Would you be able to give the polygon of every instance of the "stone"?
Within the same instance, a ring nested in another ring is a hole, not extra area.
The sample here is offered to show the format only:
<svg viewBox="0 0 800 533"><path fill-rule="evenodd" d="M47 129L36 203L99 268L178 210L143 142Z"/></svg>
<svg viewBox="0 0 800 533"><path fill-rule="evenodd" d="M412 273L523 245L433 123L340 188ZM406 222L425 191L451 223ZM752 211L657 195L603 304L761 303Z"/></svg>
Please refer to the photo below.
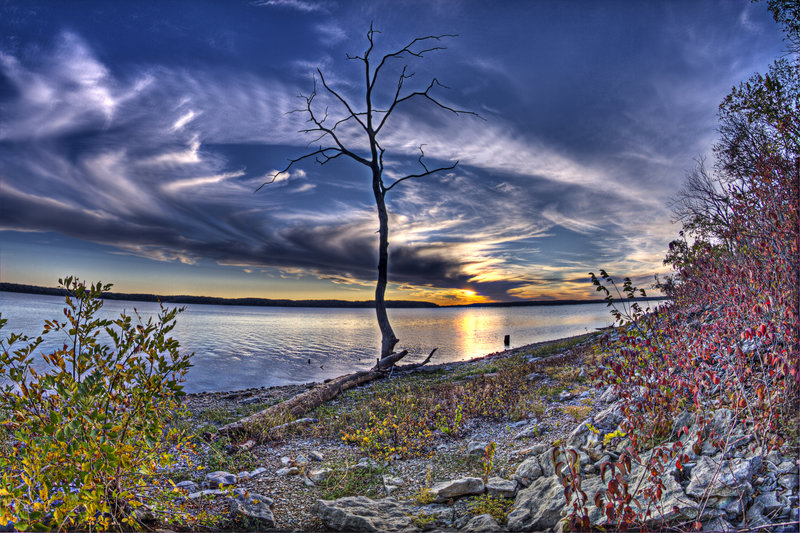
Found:
<svg viewBox="0 0 800 533"><path fill-rule="evenodd" d="M397 531L407 528L412 524L413 508L409 503L399 501L394 498L387 498L379 500L373 500L363 496L346 497L331 501L323 500L317 500L311 507L311 513L321 519L327 528L338 531Z"/></svg>
<svg viewBox="0 0 800 533"><path fill-rule="evenodd" d="M565 498L563 485L556 476L538 478L528 487L518 492L515 503L508 517L508 529L512 531L540 531L553 528L561 519L561 511L567 503Z"/></svg>
<svg viewBox="0 0 800 533"><path fill-rule="evenodd" d="M461 530L471 532L496 531L501 531L501 529L497 522L488 514L484 514L472 517Z"/></svg>
<svg viewBox="0 0 800 533"><path fill-rule="evenodd" d="M505 498L514 498L519 484L516 480L509 480L495 476L487 480L485 487L487 493L492 496L497 496Z"/></svg>
<svg viewBox="0 0 800 533"><path fill-rule="evenodd" d="M614 385L609 385L604 392L600 395L599 400L604 403L612 403L616 402L618 398L618 394L614 390Z"/></svg>
<svg viewBox="0 0 800 533"><path fill-rule="evenodd" d="M690 481L686 489L686 494L698 498L707 496L711 507L722 510L730 517L741 515L748 504L753 493L753 488L750 482L763 463L760 455L749 460L745 459L724 460L720 463L709 457L703 456L698 459L697 463L692 469Z"/></svg>
<svg viewBox="0 0 800 533"><path fill-rule="evenodd" d="M254 440L250 439L245 442L237 445L237 448L242 451L249 451L253 448L255 447L256 443Z"/></svg>
<svg viewBox="0 0 800 533"><path fill-rule="evenodd" d="M211 495L216 496L221 495L225 495L229 494L229 491L218 489L209 489L207 490L203 490L196 492L188 494L186 498L193 500L205 496Z"/></svg>
<svg viewBox="0 0 800 533"><path fill-rule="evenodd" d="M547 376L546 375L541 373L534 372L527 375L526 378L527 381L530 382L547 378Z"/></svg>
<svg viewBox="0 0 800 533"><path fill-rule="evenodd" d="M467 477L459 479L437 483L432 486L430 490L435 496L435 502L441 503L464 496L482 494L485 490L483 479L472 477Z"/></svg>
<svg viewBox="0 0 800 533"><path fill-rule="evenodd" d="M369 457L365 457L360 459L358 463L354 465L349 466L348 469L363 470L375 470L380 469L382 465L375 460Z"/></svg>
<svg viewBox="0 0 800 533"><path fill-rule="evenodd" d="M548 445L543 443L538 443L530 448L530 455L538 455L548 450Z"/></svg>
<svg viewBox="0 0 800 533"><path fill-rule="evenodd" d="M467 456L483 456L485 451L486 446L490 443L483 441L469 441L467 447Z"/></svg>
<svg viewBox="0 0 800 533"><path fill-rule="evenodd" d="M391 495L398 487L404 483L403 479L394 476L388 475L383 475L382 478L385 492L386 491L387 495Z"/></svg>
<svg viewBox="0 0 800 533"><path fill-rule="evenodd" d="M796 474L800 471L796 462L787 460L781 462L777 467L777 473L781 475L786 474Z"/></svg>
<svg viewBox="0 0 800 533"><path fill-rule="evenodd" d="M782 487L786 489L794 491L797 490L799 484L798 475L796 474L785 474L777 477L777 483Z"/></svg>
<svg viewBox="0 0 800 533"><path fill-rule="evenodd" d="M313 461L322 462L324 458L323 454L321 452L314 450L316 451L313 451L309 452L309 458Z"/></svg>
<svg viewBox="0 0 800 533"><path fill-rule="evenodd" d="M598 435L589 429L590 422L588 420L583 422L574 429L566 440L566 447L580 450L586 447L594 447L599 441Z"/></svg>
<svg viewBox="0 0 800 533"><path fill-rule="evenodd" d="M258 476L266 472L267 472L268 469L264 467L259 467L250 472L250 477L253 478Z"/></svg>
<svg viewBox="0 0 800 533"><path fill-rule="evenodd" d="M275 472L277 476L281 477L291 475L295 475L299 473L299 469L296 467L285 467L280 469Z"/></svg>
<svg viewBox="0 0 800 533"><path fill-rule="evenodd" d="M224 471L215 471L207 474L203 483L204 487L214 489L224 486L229 486L237 483L237 478L234 474Z"/></svg>
<svg viewBox="0 0 800 533"><path fill-rule="evenodd" d="M517 481L526 487L530 485L535 480L543 475L543 470L539 462L538 458L534 456L527 459L519 465L516 471Z"/></svg>
<svg viewBox="0 0 800 533"><path fill-rule="evenodd" d="M784 506L777 498L777 492L771 491L772 492L762 493L755 497L753 504L753 506L757 506L761 509L763 513L771 514L782 509Z"/></svg>
<svg viewBox="0 0 800 533"><path fill-rule="evenodd" d="M558 397L559 401L567 401L574 398L577 395L570 391L562 391L559 395Z"/></svg>
<svg viewBox="0 0 800 533"><path fill-rule="evenodd" d="M738 529L725 519L721 517L717 517L706 523L703 527L703 532L732 532Z"/></svg>
<svg viewBox="0 0 800 533"><path fill-rule="evenodd" d="M280 460L281 463L284 467L293 466L294 461L289 457L287 456L282 456Z"/></svg>
<svg viewBox="0 0 800 533"><path fill-rule="evenodd" d="M199 490L199 485L195 482L190 480L186 480L180 482L176 484L176 487L189 493L196 492Z"/></svg>
<svg viewBox="0 0 800 533"><path fill-rule="evenodd" d="M542 452L538 457L538 462L541 468L543 476L551 476L555 475L555 470L552 458L552 448L548 448L548 449Z"/></svg>
<svg viewBox="0 0 800 533"><path fill-rule="evenodd" d="M152 508L144 504L140 506L133 509L132 515L137 521L141 523L154 522L158 520Z"/></svg>
<svg viewBox="0 0 800 533"><path fill-rule="evenodd" d="M420 508L417 516L424 515L425 518L434 520L427 525L428 528L443 528L452 527L455 516L454 508L446 505L438 504L429 504ZM464 520L464 524L462 526L466 524L467 520Z"/></svg>
<svg viewBox="0 0 800 533"><path fill-rule="evenodd" d="M325 481L330 472L330 469L326 468L311 470L307 477L314 483L319 483Z"/></svg>
<svg viewBox="0 0 800 533"><path fill-rule="evenodd" d="M538 425L538 421L534 421L535 423L527 427L516 434L513 438L513 440L517 440L525 438L533 438L539 436L544 432L544 428Z"/></svg>
<svg viewBox="0 0 800 533"><path fill-rule="evenodd" d="M238 495L238 497L230 498L231 512L231 518L237 522L241 522L249 529L270 529L275 527L274 517L271 508L273 504L273 500L265 496L255 493L250 493L245 495Z"/></svg>
<svg viewBox="0 0 800 533"><path fill-rule="evenodd" d="M596 414L590 419L593 426L600 431L601 434L611 433L618 429L623 417L620 406L612 405Z"/></svg>

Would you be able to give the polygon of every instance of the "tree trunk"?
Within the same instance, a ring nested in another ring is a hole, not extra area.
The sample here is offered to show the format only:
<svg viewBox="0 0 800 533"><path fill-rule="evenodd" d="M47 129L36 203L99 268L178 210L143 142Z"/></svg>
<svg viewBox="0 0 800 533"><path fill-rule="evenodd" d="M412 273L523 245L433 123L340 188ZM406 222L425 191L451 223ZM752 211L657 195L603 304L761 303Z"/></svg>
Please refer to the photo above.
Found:
<svg viewBox="0 0 800 533"><path fill-rule="evenodd" d="M387 284L388 258L388 216L385 203L385 194L381 186L381 174L379 169L373 167L373 187L379 219L379 249L378 276L375 293L375 304L377 319L382 338L381 345L381 359L385 359L393 353L394 348L398 341L389 322L385 301L385 292Z"/></svg>

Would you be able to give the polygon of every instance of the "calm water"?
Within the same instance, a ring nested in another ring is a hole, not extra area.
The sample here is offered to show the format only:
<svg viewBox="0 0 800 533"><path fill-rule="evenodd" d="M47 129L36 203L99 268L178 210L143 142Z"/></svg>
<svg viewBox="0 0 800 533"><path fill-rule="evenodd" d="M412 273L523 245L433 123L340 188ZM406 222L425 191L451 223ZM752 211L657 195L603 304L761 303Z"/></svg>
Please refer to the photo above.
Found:
<svg viewBox="0 0 800 533"><path fill-rule="evenodd" d="M172 333L180 342L181 349L195 354L185 387L186 392L214 391L317 381L372 366L375 362L380 336L373 309L337 309L187 305ZM611 324L607 306L600 304L563 306L496 308L389 309L391 324L400 340L398 348L408 349L415 357L406 357L404 363L422 360L434 347L438 347L433 363L468 359L504 349L503 335L511 335L511 347L585 333ZM0 312L9 322L0 335L4 339L13 331L39 336L44 319L63 318L64 298L58 297L0 292ZM106 318L115 318L123 311L130 313L135 307L144 319L157 313L159 306L153 302L105 301L102 313ZM50 334L39 350L52 350L64 343L64 337Z"/></svg>

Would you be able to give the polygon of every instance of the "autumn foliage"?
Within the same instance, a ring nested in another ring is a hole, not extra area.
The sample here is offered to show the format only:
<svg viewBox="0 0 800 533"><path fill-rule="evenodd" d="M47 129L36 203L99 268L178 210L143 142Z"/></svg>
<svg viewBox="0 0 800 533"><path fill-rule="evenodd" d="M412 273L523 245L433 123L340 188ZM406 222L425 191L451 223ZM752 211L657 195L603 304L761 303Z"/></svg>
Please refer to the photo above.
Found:
<svg viewBox="0 0 800 533"><path fill-rule="evenodd" d="M800 259L798 203L800 196L800 72L798 64L780 59L765 76L757 75L733 90L720 107L721 139L715 148L716 163L712 178L696 181L687 196L676 201L686 233L671 243L665 263L673 266L673 275L657 284L670 297L667 303L647 313L631 300L639 292L628 279L619 289L607 273L591 277L598 290L605 293L621 325L617 339L606 342L604 364L598 375L602 386L613 385L618 392L631 445L603 471L607 487L594 499L609 523L621 529L658 527L666 521L685 529L697 528L700 521L677 523L661 505L664 472L671 469L681 470L691 453L698 454L705 444L721 450L746 445L753 451L796 449L798 442L798 342ZM688 436L689 428L705 427L712 414L722 409L729 409L734 414L722 427ZM574 509L567 521L573 528L590 529L586 503L574 498ZM645 484L628 486L626 475L638 465L650 473ZM573 477L566 476L565 491L580 494ZM734 442L734 426L745 429L745 436Z"/></svg>

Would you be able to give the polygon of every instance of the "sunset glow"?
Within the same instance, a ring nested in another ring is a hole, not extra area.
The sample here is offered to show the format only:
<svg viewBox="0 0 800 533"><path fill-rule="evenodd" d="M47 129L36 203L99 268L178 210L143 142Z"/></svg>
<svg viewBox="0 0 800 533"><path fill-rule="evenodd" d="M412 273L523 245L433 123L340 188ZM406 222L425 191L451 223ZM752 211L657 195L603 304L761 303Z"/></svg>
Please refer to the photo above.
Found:
<svg viewBox="0 0 800 533"><path fill-rule="evenodd" d="M459 34L442 40L442 50L390 62L377 90L384 100L391 95L404 63L415 76L406 80L408 90L422 90L434 77L449 88L436 87L436 97L446 105L480 114L460 116L422 102L404 102L382 134L387 180L420 170L420 146L430 166L458 164L453 170L400 184L387 195L389 218L389 299L427 300L445 305L498 301L596 298L586 273L602 268L648 287L677 231L667 205L697 158L710 157L717 120L715 109L732 85L749 76L782 50L781 34L763 5L743 0L724 2L612 2L575 4L559 2L415 2L345 2L331 1L231 2L164 2L3 2L0 12L0 281L51 286L63 275L113 282L115 291L236 297L367 300L374 296L378 223L367 170L338 159L323 166L310 161L275 177L275 171L316 144L299 130L308 126L302 113L291 113L313 89L316 68L351 101L362 102L361 72L345 57L362 52L370 22L381 31L375 43L382 54L420 35ZM345 123L342 134L354 151L364 148ZM334 113L337 101L319 101Z"/></svg>

